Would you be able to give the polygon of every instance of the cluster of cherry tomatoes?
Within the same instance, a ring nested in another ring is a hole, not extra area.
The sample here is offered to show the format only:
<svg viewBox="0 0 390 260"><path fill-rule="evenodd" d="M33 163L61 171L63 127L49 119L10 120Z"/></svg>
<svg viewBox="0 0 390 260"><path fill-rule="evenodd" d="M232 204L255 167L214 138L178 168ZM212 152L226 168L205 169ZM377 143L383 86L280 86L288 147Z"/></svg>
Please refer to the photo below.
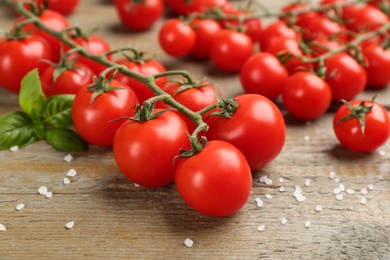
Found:
<svg viewBox="0 0 390 260"><path fill-rule="evenodd" d="M380 11L372 5L343 7L342 14L355 22L349 29L355 34L345 33L345 26L334 22L321 12L306 12L294 17L285 16L263 28L261 19L252 17L250 12L237 10L227 1L199 1L169 0L162 4L156 0L130 4L129 0L114 0L120 19L132 30L147 30L160 17L165 4L177 13L191 17L188 23L180 19L168 19L160 29L159 40L162 48L169 54L176 57L190 55L196 58L211 59L222 70L239 73L242 85L246 93L231 99L224 99L211 81L193 78L188 74L176 74L173 81L162 63L155 59L145 59L144 54L130 48L119 51L124 56L118 57L106 41L94 32L83 32L78 28L71 28L64 15L50 9L41 8L34 10L43 25L67 39L62 41L23 18L17 19L9 35L0 40L0 74L13 76L0 78L0 86L14 92L19 92L21 79L34 68L38 68L43 92L47 97L62 94L75 94L72 109L72 122L79 135L91 145L113 148L113 154L118 167L124 175L136 183L146 187L159 187L174 182L181 196L195 210L213 216L229 216L244 206L251 192L252 182L251 172L261 169L274 160L282 150L286 135L285 123L282 113L272 100L281 95L286 110L298 118L305 120L315 119L327 111L332 100L346 99L351 100L369 84L381 88L389 82L387 73L377 74L389 64L388 52L380 46L382 37L372 38L360 44L364 59L368 65L363 66L345 51L329 57L322 62L306 62L301 56L311 59L347 44L356 37L381 26L389 20L384 13L357 19L352 17L366 9ZM387 112L381 105L373 101L350 105L335 117L336 131L341 132L342 139L353 140L342 144L352 149L357 137L361 139L360 146L353 150L365 152L374 150L388 139L390 123ZM310 7L304 3L286 6L282 11L299 10ZM127 68L131 73L121 73L107 67L107 63ZM99 57L104 64L79 53L77 47L83 47L83 51ZM153 85L170 97L157 101ZM230 15L228 19L205 18L201 15L217 15ZM199 122L206 122L208 130L198 132ZM353 109L357 118L345 120ZM147 7L153 3L159 7L152 12ZM323 71L327 68L322 77L312 71ZM360 21L366 24L362 32ZM380 55L375 55L377 49L382 51ZM255 45L260 51L254 54ZM361 127L361 117L366 124ZM134 20L134 13L141 15ZM325 6L330 1L321 1ZM251 18L240 20L240 16Z"/></svg>

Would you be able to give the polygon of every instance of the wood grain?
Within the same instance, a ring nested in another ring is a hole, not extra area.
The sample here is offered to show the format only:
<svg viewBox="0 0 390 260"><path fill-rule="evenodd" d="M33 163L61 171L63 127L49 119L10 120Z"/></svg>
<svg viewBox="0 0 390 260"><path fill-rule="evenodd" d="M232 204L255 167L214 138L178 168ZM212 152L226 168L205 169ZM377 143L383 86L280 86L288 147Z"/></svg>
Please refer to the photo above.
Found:
<svg viewBox="0 0 390 260"><path fill-rule="evenodd" d="M54 150L43 141L35 143L16 152L0 151L0 222L8 229L0 233L0 259L151 259L257 259L261 258L276 259L390 259L390 143L386 144L377 151L369 154L359 154L348 151L339 145L332 131L332 110L320 119L309 124L297 121L286 114L287 132L286 145L278 158L262 170L253 173L253 192L248 202L240 212L228 218L213 218L199 214L188 207L179 196L174 184L156 189L137 187L123 176L117 168L110 149L91 146L88 153L72 153L74 161L64 162L65 153ZM186 69L199 76L205 75L221 86L224 96L233 96L242 92L237 75L232 75L220 72L208 62L196 62L186 59L176 60L162 53L155 38L160 22L151 31L143 33L130 33L120 26L113 7L104 1L84 0L76 13L69 17L72 23L78 23L84 28L100 27L102 36L108 39L113 48L129 45L159 52L159 59L170 69ZM0 115L17 109L17 95L0 90ZM337 200L333 190L340 185L328 176L333 170L345 188L357 190L354 195L343 192L344 200ZM8 29L14 18L6 14L6 7L0 6L0 24L2 29ZM301 186L305 201L300 203L292 196L297 185ZM38 194L38 188L45 185L53 194L52 199ZM77 173L66 186L63 181L68 169L75 169ZM381 99L390 106L388 89L379 94ZM272 8L276 9L288 1L266 2ZM258 181L262 175L272 179L273 183L268 185ZM193 247L187 248L183 243L187 237L194 241ZM375 187L366 194L361 194L361 189L368 189L370 183ZM65 224L71 221L75 222L73 229L66 229ZM265 203L261 208L256 205L257 196ZM15 208L20 202L26 206L19 212ZM262 224L266 225L263 232L256 229ZM305 221L311 221L311 227L305 228ZM367 205L360 204L363 197L367 199ZM364 92L363 97L371 96L371 92ZM310 186L304 186L307 179L311 180ZM272 194L272 199L266 199L265 194ZM283 217L287 219L287 224L280 223ZM322 211L315 211L318 205L323 207ZM281 186L285 188L284 192L279 191Z"/></svg>

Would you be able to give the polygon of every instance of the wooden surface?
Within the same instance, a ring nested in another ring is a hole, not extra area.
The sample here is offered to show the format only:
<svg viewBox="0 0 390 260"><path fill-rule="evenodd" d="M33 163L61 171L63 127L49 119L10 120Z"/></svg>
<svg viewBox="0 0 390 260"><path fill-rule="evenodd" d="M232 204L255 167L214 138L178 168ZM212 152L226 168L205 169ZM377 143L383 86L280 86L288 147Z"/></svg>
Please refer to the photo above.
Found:
<svg viewBox="0 0 390 260"><path fill-rule="evenodd" d="M358 154L350 152L339 145L332 131L332 110L322 118L309 124L296 121L286 114L287 130L286 145L277 159L262 170L253 173L253 192L248 202L240 212L228 218L211 218L193 211L181 200L173 184L163 188L153 189L137 187L123 176L116 167L111 150L91 146L89 153L72 153L74 161L64 162L65 153L56 151L41 141L16 152L0 151L0 223L6 227L7 231L0 231L0 259L182 259L189 258L214 259L390 259L390 143L369 154ZM128 46L145 49L152 52L159 51L158 58L169 69L185 69L198 76L205 75L218 85L225 96L233 96L242 92L237 75L222 73L209 62L196 62L186 59L181 60L170 58L160 51L156 38L159 23L151 31L143 33L130 33L120 25L113 6L103 1L83 0L81 6L68 20L86 29L100 26L99 34L107 39L113 48ZM18 109L16 95L0 90L0 115ZM14 18L6 14L6 8L0 5L0 28L8 30ZM342 200L337 200L333 192L341 183L348 189L356 190L355 194L348 194L344 191ZM296 185L300 186L306 199L299 203L293 195ZM388 90L383 90L378 97L384 104L390 105ZM77 173L66 186L63 182L69 169L75 169ZM50 199L37 192L41 186L46 186L53 195ZM288 1L263 1L275 10ZM266 184L258 181L262 175L272 179L273 184ZM192 239L194 243L190 249L183 244L186 238ZM257 196L264 202L263 208L256 205ZM68 230L64 225L74 220L74 227ZM361 97L371 97L373 92L366 91ZM16 206L21 203L26 206L21 210L16 210ZM328 174L333 171L337 176L331 180ZM368 194L361 194L361 189L368 189ZM311 221L310 227L305 227L305 221ZM362 197L366 198L367 204L361 204ZM318 205L323 207L322 211L315 211ZM267 199L265 194L271 194L273 198ZM257 229L264 224L263 232ZM307 179L311 181L309 186L305 185ZM285 192L280 191L281 186L285 187ZM282 225L282 218L288 222Z"/></svg>

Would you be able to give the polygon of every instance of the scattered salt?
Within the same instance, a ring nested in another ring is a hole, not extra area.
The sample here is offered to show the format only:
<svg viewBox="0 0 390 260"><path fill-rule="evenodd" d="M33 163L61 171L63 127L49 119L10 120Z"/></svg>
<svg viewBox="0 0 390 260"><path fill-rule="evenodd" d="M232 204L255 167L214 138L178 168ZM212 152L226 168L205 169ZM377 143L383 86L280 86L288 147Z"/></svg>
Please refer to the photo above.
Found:
<svg viewBox="0 0 390 260"><path fill-rule="evenodd" d="M306 197L305 199L305 196L302 195L297 197L296 198L298 202L302 202L305 201Z"/></svg>
<svg viewBox="0 0 390 260"><path fill-rule="evenodd" d="M272 195L270 194L265 194L265 197L268 199L272 199Z"/></svg>
<svg viewBox="0 0 390 260"><path fill-rule="evenodd" d="M38 189L38 193L42 195L46 195L48 191L47 187L43 186L42 186Z"/></svg>
<svg viewBox="0 0 390 260"><path fill-rule="evenodd" d="M287 219L283 217L281 220L281 224L283 224L283 225L287 223L289 221Z"/></svg>
<svg viewBox="0 0 390 260"><path fill-rule="evenodd" d="M19 150L19 146L15 145L11 147L10 146L10 151L13 152L15 152Z"/></svg>
<svg viewBox="0 0 390 260"><path fill-rule="evenodd" d="M321 205L317 205L315 209L317 212L321 212L323 208Z"/></svg>
<svg viewBox="0 0 390 260"><path fill-rule="evenodd" d="M47 192L46 197L47 198L51 198L53 194L51 193L53 192Z"/></svg>
<svg viewBox="0 0 390 260"><path fill-rule="evenodd" d="M340 182L339 187L340 191L345 191L345 186L341 183Z"/></svg>
<svg viewBox="0 0 390 260"><path fill-rule="evenodd" d="M279 180L280 183L283 183L284 182L284 178L282 177L280 177Z"/></svg>
<svg viewBox="0 0 390 260"><path fill-rule="evenodd" d="M140 185L136 183L134 183L135 188L136 187L140 187Z"/></svg>
<svg viewBox="0 0 390 260"><path fill-rule="evenodd" d="M308 228L311 226L311 221L309 220L305 222L305 227Z"/></svg>
<svg viewBox="0 0 390 260"><path fill-rule="evenodd" d="M71 169L67 172L66 176L73 177L75 177L77 174L76 170L72 169Z"/></svg>
<svg viewBox="0 0 390 260"><path fill-rule="evenodd" d="M74 221L73 221L66 223L65 227L66 225L66 228L70 229L73 228L74 225Z"/></svg>
<svg viewBox="0 0 390 260"><path fill-rule="evenodd" d="M369 184L368 186L368 190L373 190L374 189L374 185L373 184Z"/></svg>
<svg viewBox="0 0 390 260"><path fill-rule="evenodd" d="M273 183L272 179L267 179L265 182L265 184L270 185Z"/></svg>
<svg viewBox="0 0 390 260"><path fill-rule="evenodd" d="M341 193L341 189L338 187L333 190L333 194L336 195Z"/></svg>
<svg viewBox="0 0 390 260"><path fill-rule="evenodd" d="M308 142L309 140L310 142L311 137L309 135L305 135L304 138L304 140Z"/></svg>
<svg viewBox="0 0 390 260"><path fill-rule="evenodd" d="M336 183L340 183L340 179L338 178L336 178L334 179Z"/></svg>
<svg viewBox="0 0 390 260"><path fill-rule="evenodd" d="M19 204L16 206L16 210L20 211L21 210L23 209L25 205L23 204Z"/></svg>
<svg viewBox="0 0 390 260"><path fill-rule="evenodd" d="M336 197L337 200L343 200L343 194L337 194Z"/></svg>
<svg viewBox="0 0 390 260"><path fill-rule="evenodd" d="M0 231L6 231L6 227L2 224L0 224Z"/></svg>
<svg viewBox="0 0 390 260"><path fill-rule="evenodd" d="M263 207L264 204L262 200L260 199L262 198L257 197L255 200L257 204L258 207Z"/></svg>
<svg viewBox="0 0 390 260"><path fill-rule="evenodd" d="M262 224L257 227L258 231L264 231L265 230L265 226L266 225Z"/></svg>
<svg viewBox="0 0 390 260"><path fill-rule="evenodd" d="M310 186L311 182L311 180L310 179L306 179L305 182L305 186Z"/></svg>
<svg viewBox="0 0 390 260"><path fill-rule="evenodd" d="M70 154L69 154L65 156L64 159L65 162L69 162L73 160L74 159L72 155Z"/></svg>
<svg viewBox="0 0 390 260"><path fill-rule="evenodd" d="M361 197L360 203L363 205L367 204L367 200L364 196L362 199Z"/></svg>
<svg viewBox="0 0 390 260"><path fill-rule="evenodd" d="M379 150L378 153L380 156L385 156L386 155L386 151L382 150Z"/></svg>
<svg viewBox="0 0 390 260"><path fill-rule="evenodd" d="M70 180L69 179L65 177L63 180L63 182L65 185L70 184Z"/></svg>
<svg viewBox="0 0 390 260"><path fill-rule="evenodd" d="M188 247L192 247L194 243L193 240L192 240L188 238L184 240L184 245Z"/></svg>
<svg viewBox="0 0 390 260"><path fill-rule="evenodd" d="M259 182L264 183L265 183L268 178L266 175L264 176L263 176L259 178Z"/></svg>
<svg viewBox="0 0 390 260"><path fill-rule="evenodd" d="M285 191L285 187L283 186L281 186L279 190L281 191L279 192L284 192Z"/></svg>
<svg viewBox="0 0 390 260"><path fill-rule="evenodd" d="M329 178L332 179L334 179L336 177L336 173L333 171L332 170L329 174Z"/></svg>
<svg viewBox="0 0 390 260"><path fill-rule="evenodd" d="M355 190L353 189L347 189L346 192L347 194L351 194L350 195L355 193Z"/></svg>
<svg viewBox="0 0 390 260"><path fill-rule="evenodd" d="M368 194L368 190L366 188L362 188L360 192L360 193L364 195Z"/></svg>

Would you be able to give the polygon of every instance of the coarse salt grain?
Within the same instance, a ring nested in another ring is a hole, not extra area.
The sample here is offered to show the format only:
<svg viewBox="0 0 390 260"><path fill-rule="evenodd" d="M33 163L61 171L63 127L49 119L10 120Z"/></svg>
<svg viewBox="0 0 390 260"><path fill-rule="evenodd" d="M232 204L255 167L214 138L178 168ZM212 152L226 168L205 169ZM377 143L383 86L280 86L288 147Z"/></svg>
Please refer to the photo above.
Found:
<svg viewBox="0 0 390 260"><path fill-rule="evenodd" d="M73 228L74 224L74 221L70 221L72 222L65 223L67 224L65 225L67 229L69 229Z"/></svg>
<svg viewBox="0 0 390 260"><path fill-rule="evenodd" d="M305 227L308 228L311 226L311 221L309 220L305 222Z"/></svg>
<svg viewBox="0 0 390 260"><path fill-rule="evenodd" d="M287 223L289 221L287 219L283 217L281 220L281 224L283 224L283 225Z"/></svg>
<svg viewBox="0 0 390 260"><path fill-rule="evenodd" d="M65 163L66 162L70 162L74 159L72 155L71 154L67 154L64 158Z"/></svg>
<svg viewBox="0 0 390 260"><path fill-rule="evenodd" d="M380 156L385 156L386 155L386 151L382 150L379 150L378 153Z"/></svg>
<svg viewBox="0 0 390 260"><path fill-rule="evenodd" d="M350 195L355 193L355 190L353 189L347 189L346 192L347 194L351 194Z"/></svg>
<svg viewBox="0 0 390 260"><path fill-rule="evenodd" d="M305 196L301 195L301 196L296 197L296 199L298 202L302 202L305 201L306 197L305 199Z"/></svg>
<svg viewBox="0 0 390 260"><path fill-rule="evenodd" d="M65 185L70 184L70 180L69 179L65 177L63 180L63 182Z"/></svg>
<svg viewBox="0 0 390 260"><path fill-rule="evenodd" d="M305 186L310 186L311 182L311 180L310 179L306 179L305 182Z"/></svg>
<svg viewBox="0 0 390 260"><path fill-rule="evenodd" d="M323 208L321 205L317 205L315 209L317 212L321 212Z"/></svg>
<svg viewBox="0 0 390 260"><path fill-rule="evenodd" d="M186 238L184 241L184 245L188 247L192 247L194 243L193 240L189 239L191 238Z"/></svg>
<svg viewBox="0 0 390 260"><path fill-rule="evenodd" d="M134 183L135 188L136 187L140 187L140 185L136 183Z"/></svg>
<svg viewBox="0 0 390 260"><path fill-rule="evenodd" d="M13 152L15 152L19 150L19 146L15 145L11 147L10 146L10 151Z"/></svg>
<svg viewBox="0 0 390 260"><path fill-rule="evenodd" d="M67 172L66 176L73 177L74 177L78 174L77 173L75 169L71 169Z"/></svg>
<svg viewBox="0 0 390 260"><path fill-rule="evenodd" d="M46 198L51 198L53 194L52 192L47 192L46 196L45 194Z"/></svg>
<svg viewBox="0 0 390 260"><path fill-rule="evenodd" d="M305 141L307 142L311 140L311 137L309 135L305 135L304 138Z"/></svg>
<svg viewBox="0 0 390 260"><path fill-rule="evenodd" d="M262 200L260 199L262 198L257 197L255 200L257 204L258 207L263 207L264 204Z"/></svg>
<svg viewBox="0 0 390 260"><path fill-rule="evenodd" d="M265 226L266 225L262 224L257 227L258 231L264 231L265 230Z"/></svg>
<svg viewBox="0 0 390 260"><path fill-rule="evenodd" d="M279 180L280 183L283 183L284 182L284 178L282 177L280 177Z"/></svg>
<svg viewBox="0 0 390 260"><path fill-rule="evenodd" d="M6 231L6 227L2 224L0 224L0 231Z"/></svg>
<svg viewBox="0 0 390 260"><path fill-rule="evenodd" d="M333 190L333 194L336 195L341 193L341 189L338 187Z"/></svg>
<svg viewBox="0 0 390 260"><path fill-rule="evenodd" d="M264 183L265 183L268 178L267 176L263 176L259 178L259 182Z"/></svg>
<svg viewBox="0 0 390 260"><path fill-rule="evenodd" d="M42 186L38 189L38 193L42 195L46 195L48 191L47 187L43 186Z"/></svg>
<svg viewBox="0 0 390 260"><path fill-rule="evenodd" d="M361 197L360 203L363 205L367 204L367 200L364 196L362 199Z"/></svg>
<svg viewBox="0 0 390 260"><path fill-rule="evenodd" d="M334 179L336 177L336 173L333 171L332 170L329 174L329 178L332 179Z"/></svg>
<svg viewBox="0 0 390 260"><path fill-rule="evenodd" d="M368 190L373 190L374 189L374 185L373 184L369 184L368 186Z"/></svg>
<svg viewBox="0 0 390 260"><path fill-rule="evenodd" d="M272 195L270 194L265 194L265 197L268 199L272 199Z"/></svg>
<svg viewBox="0 0 390 260"><path fill-rule="evenodd" d="M23 204L19 204L16 206L16 210L20 211L21 210L23 209L25 205Z"/></svg>
<svg viewBox="0 0 390 260"><path fill-rule="evenodd" d="M279 190L280 192L284 192L285 191L285 187L283 186L281 186Z"/></svg>
<svg viewBox="0 0 390 260"><path fill-rule="evenodd" d="M272 179L267 179L265 182L265 184L270 185L273 183Z"/></svg>
<svg viewBox="0 0 390 260"><path fill-rule="evenodd" d="M336 199L341 201L342 199L343 201L343 194L337 194L336 197Z"/></svg>
<svg viewBox="0 0 390 260"><path fill-rule="evenodd" d="M336 178L334 179L336 183L340 183L341 180L338 178Z"/></svg>
<svg viewBox="0 0 390 260"><path fill-rule="evenodd" d="M368 194L368 190L366 188L362 188L360 192L360 193L364 195Z"/></svg>

